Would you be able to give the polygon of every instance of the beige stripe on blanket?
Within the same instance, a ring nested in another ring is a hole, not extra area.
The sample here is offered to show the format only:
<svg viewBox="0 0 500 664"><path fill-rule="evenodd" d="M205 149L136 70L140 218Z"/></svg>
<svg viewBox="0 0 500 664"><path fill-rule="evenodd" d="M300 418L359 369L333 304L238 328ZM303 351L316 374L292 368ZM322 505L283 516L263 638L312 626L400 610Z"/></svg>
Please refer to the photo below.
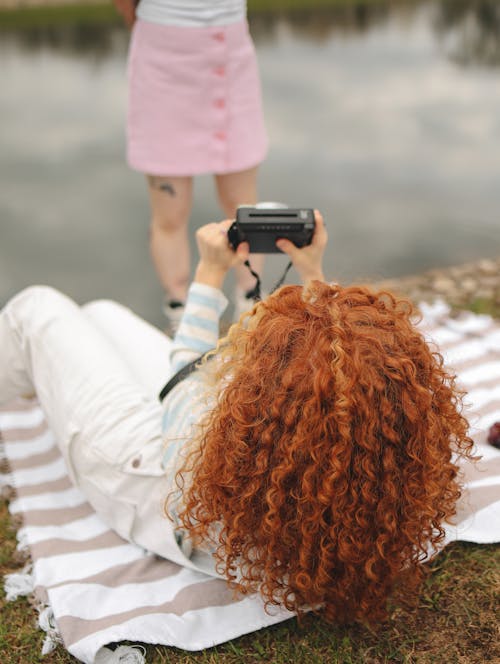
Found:
<svg viewBox="0 0 500 664"><path fill-rule="evenodd" d="M70 653L83 662L93 662L97 652L104 644L125 640L170 645L189 650L203 649L288 618L288 612L266 613L258 596L235 599L223 582L158 558L124 541L107 527L92 510L79 490L72 487L52 436L35 401L21 401L0 413L0 428L3 438L3 451L9 462L12 475L4 479L16 487L16 497L10 504L11 513L23 516L23 524L18 533L19 548L28 548L34 564L27 589L34 591L37 598L49 606L58 630L49 628L46 652L60 638ZM447 528L447 542L459 539L484 543L500 541L500 452L486 444L486 431L492 423L500 420L500 325L487 317L467 314L452 319L443 305L424 307L423 327L429 339L435 340L449 365L456 371L461 385L468 390L468 414L477 448L483 459L476 466L468 462L462 469L467 489L461 501L454 525Z"/></svg>

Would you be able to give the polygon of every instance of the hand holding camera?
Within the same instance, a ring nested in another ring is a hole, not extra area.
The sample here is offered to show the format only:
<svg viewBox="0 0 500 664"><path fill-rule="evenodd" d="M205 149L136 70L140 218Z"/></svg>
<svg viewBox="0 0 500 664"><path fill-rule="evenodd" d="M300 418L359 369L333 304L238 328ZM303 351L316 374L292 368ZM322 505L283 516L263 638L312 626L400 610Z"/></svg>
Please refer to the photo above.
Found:
<svg viewBox="0 0 500 664"><path fill-rule="evenodd" d="M242 206L237 209L236 219L229 229L228 234L229 243L235 250L241 242L247 241L250 248L250 253L281 253L281 249L276 244L276 240L285 238L289 240L297 247L302 247L311 243L315 226L314 210L305 208L300 209L282 208L266 208Z"/></svg>
<svg viewBox="0 0 500 664"><path fill-rule="evenodd" d="M199 262L195 272L194 281L218 288L222 286L226 274L230 268L248 259L249 251L248 243L242 242L235 251L228 242L228 230L232 223L231 219L219 222L209 223L199 228L196 233L196 238L199 254Z"/></svg>
<svg viewBox="0 0 500 664"><path fill-rule="evenodd" d="M229 244L235 249L243 242L248 242L250 253L287 253L304 283L314 279L323 280L322 261L324 252L327 242L327 234L322 216L319 212L308 208L292 209L285 209L242 207L237 210L237 218L228 231Z"/></svg>
<svg viewBox="0 0 500 664"><path fill-rule="evenodd" d="M237 219L208 224L198 230L196 236L200 256L200 260L195 275L195 281L220 288L229 269L239 263L248 262L249 253L283 253L287 254L304 283L313 279L323 280L322 260L327 241L327 234L321 214L310 209L272 209L243 207L238 209Z"/></svg>
<svg viewBox="0 0 500 664"><path fill-rule="evenodd" d="M292 262L294 267L300 276L303 283L314 280L325 281L322 266L324 253L328 240L328 236L322 215L318 210L314 210L315 226L314 233L311 242L301 248L296 246L293 242L288 239L281 239L277 240L277 244L281 250L288 255Z"/></svg>

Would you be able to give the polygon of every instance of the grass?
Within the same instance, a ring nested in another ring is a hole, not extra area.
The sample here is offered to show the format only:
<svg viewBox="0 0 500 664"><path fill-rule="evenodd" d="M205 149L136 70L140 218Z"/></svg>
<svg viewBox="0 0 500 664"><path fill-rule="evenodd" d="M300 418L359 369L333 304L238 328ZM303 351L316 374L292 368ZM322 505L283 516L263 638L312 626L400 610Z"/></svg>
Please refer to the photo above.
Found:
<svg viewBox="0 0 500 664"><path fill-rule="evenodd" d="M146 646L148 664L254 664L263 662L277 664L380 664L384 663L419 664L479 664L500 661L497 614L500 582L500 546L453 543L430 564L431 570L417 606L396 608L386 624L373 631L360 626L339 627L328 625L316 618L307 616L300 627L295 619L248 635L206 651L190 653L167 647ZM36 627L37 613L26 598L7 603L2 591L0 599L0 648L2 664L29 664L42 661L47 664L69 664L77 661L60 646L42 660L39 655L45 635ZM1 575L18 570L20 564L15 561L15 531L7 510L7 501L3 498L0 502L0 571Z"/></svg>
<svg viewBox="0 0 500 664"><path fill-rule="evenodd" d="M434 663L480 663L500 661L497 617L500 558L500 547L470 545L456 543L447 548L431 565L432 572L426 583L419 605L415 608L399 609L394 612L387 624L374 631L359 626L333 627L309 616L300 628L294 620L241 638L212 650L195 655L164 648L150 648L147 662L170 663L251 664L261 662L305 664L323 663L342 664L372 664L390 662L429 664Z"/></svg>
<svg viewBox="0 0 500 664"><path fill-rule="evenodd" d="M495 302L489 299L485 298L481 298L475 297L468 304L467 308L475 313L480 314L487 314L496 318L500 318L500 302Z"/></svg>
<svg viewBox="0 0 500 664"><path fill-rule="evenodd" d="M148 664L249 664L264 662L279 664L311 664L327 662L333 664L381 664L386 662L406 664L478 664L500 661L500 642L498 628L498 615L500 580L500 545L484 546L454 542L430 564L430 572L417 606L397 608L386 623L373 631L360 626L339 627L328 625L310 615L305 618L302 625L293 620L244 636L212 649L196 653L187 653L174 648L146 646ZM2 589L0 593L0 650L2 664L29 664L41 661L40 654L45 634L37 628L37 612L26 598L7 603ZM0 28L18 28L44 25L121 22L110 2L76 6L42 7L0 11ZM383 0L249 0L249 13L379 3ZM21 567L16 555L15 527L8 512L6 498L0 500L0 576L16 571ZM488 300L477 298L468 305L472 311L500 316L500 307ZM59 646L54 652L42 659L45 664L68 664L77 661Z"/></svg>
<svg viewBox="0 0 500 664"><path fill-rule="evenodd" d="M429 573L416 606L398 606L385 624L373 630L360 626L331 626L313 616L306 616L301 626L295 619L250 634L208 650L191 653L163 646L145 645L148 664L249 664L265 663L276 664L442 664L480 664L500 662L500 638L498 624L498 609L500 597L500 545L480 545L457 542L450 545L429 565ZM4 594L0 589L0 649L2 664L29 664L42 661L40 655L44 634L37 627L37 612L26 598L11 602L6 602ZM0 498L0 576L15 571L22 565L16 558L15 526L9 516L6 498ZM54 652L42 659L45 664L69 664L77 661L60 646ZM478 299L470 302L470 308L476 312L500 315L499 307L488 300Z"/></svg>
<svg viewBox="0 0 500 664"><path fill-rule="evenodd" d="M111 2L102 2L98 1L94 4L83 4L52 6L39 6L10 9L0 8L0 30L24 29L73 25L84 26L84 25L121 24L121 19Z"/></svg>
<svg viewBox="0 0 500 664"><path fill-rule="evenodd" d="M112 0L96 0L79 4L64 4L65 0L61 0L61 4L52 6L28 6L16 8L6 8L0 7L0 29L24 29L38 27L52 27L58 25L70 25L121 24L121 19L114 7ZM289 12L305 10L310 11L314 9L318 10L366 5L386 4L390 1L401 4L415 3L419 0L248 0L248 15L285 11Z"/></svg>

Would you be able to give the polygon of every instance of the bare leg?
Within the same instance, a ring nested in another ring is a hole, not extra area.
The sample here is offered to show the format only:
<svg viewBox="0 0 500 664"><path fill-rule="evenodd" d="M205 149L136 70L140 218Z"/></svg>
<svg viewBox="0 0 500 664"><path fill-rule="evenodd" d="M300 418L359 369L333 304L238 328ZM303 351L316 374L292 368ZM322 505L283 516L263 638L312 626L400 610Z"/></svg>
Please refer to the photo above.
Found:
<svg viewBox="0 0 500 664"><path fill-rule="evenodd" d="M192 177L182 177L153 176L147 175L151 209L151 219L150 242L152 259L161 283L165 290L169 299L183 302L186 298L190 275L190 255L187 228L192 202Z"/></svg>
<svg viewBox="0 0 500 664"><path fill-rule="evenodd" d="M239 172L224 174L215 176L219 201L227 218L235 219L236 210L239 205L255 205L258 199L257 192L257 173L258 167ZM239 266L236 270L237 289L244 293L253 288L256 282L245 266ZM263 268L264 256L260 254L252 254L250 261L253 269L260 274Z"/></svg>

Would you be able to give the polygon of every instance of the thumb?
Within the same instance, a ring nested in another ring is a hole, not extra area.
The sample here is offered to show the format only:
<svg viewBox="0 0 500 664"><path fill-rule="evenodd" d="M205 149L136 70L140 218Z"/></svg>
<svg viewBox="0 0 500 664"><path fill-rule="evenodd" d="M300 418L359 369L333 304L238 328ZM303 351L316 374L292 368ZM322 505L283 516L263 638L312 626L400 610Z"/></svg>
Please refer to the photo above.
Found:
<svg viewBox="0 0 500 664"><path fill-rule="evenodd" d="M237 256L240 261L243 262L249 258L249 246L248 242L242 242L237 246L236 251Z"/></svg>
<svg viewBox="0 0 500 664"><path fill-rule="evenodd" d="M292 259L297 254L298 248L288 239L283 238L276 240L276 246L282 251L286 254Z"/></svg>

